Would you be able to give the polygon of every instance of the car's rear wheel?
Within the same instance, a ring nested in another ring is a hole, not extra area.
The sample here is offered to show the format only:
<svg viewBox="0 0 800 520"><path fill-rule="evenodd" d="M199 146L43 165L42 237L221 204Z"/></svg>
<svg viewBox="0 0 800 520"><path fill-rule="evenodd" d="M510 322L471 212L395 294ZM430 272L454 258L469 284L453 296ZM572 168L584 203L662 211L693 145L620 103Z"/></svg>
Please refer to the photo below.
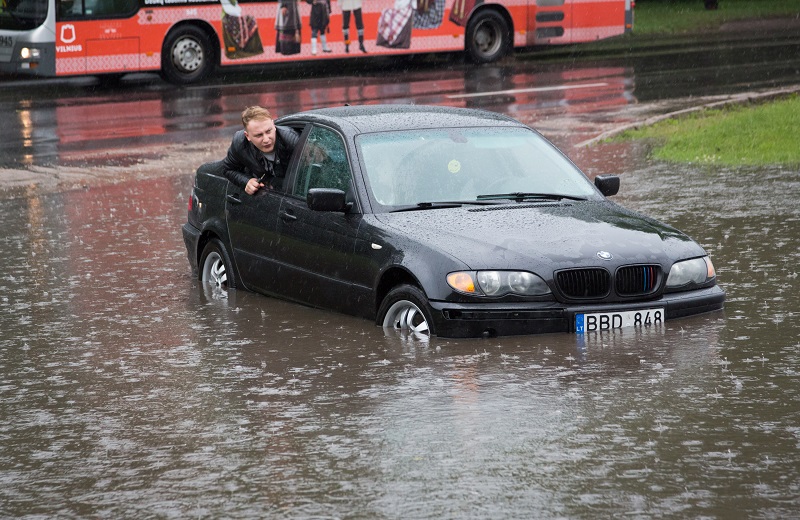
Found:
<svg viewBox="0 0 800 520"><path fill-rule="evenodd" d="M218 239L211 239L205 247L201 256L200 265L200 280L204 283L209 284L215 288L225 291L235 288L237 286L229 255L222 244Z"/></svg>
<svg viewBox="0 0 800 520"><path fill-rule="evenodd" d="M400 285L389 292L381 304L378 314L378 321L383 327L405 332L428 336L435 333L434 327L429 306L425 295L419 288L409 285Z"/></svg>

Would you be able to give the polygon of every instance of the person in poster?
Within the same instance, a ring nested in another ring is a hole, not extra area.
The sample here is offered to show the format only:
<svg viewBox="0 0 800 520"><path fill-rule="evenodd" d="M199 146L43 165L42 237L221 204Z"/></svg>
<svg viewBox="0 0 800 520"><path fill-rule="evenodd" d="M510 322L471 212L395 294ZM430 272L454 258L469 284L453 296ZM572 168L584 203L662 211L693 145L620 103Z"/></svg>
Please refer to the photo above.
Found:
<svg viewBox="0 0 800 520"><path fill-rule="evenodd" d="M259 35L257 21L253 16L244 14L237 0L221 0L223 37L226 56L231 59L245 58L263 53L263 46Z"/></svg>
<svg viewBox="0 0 800 520"><path fill-rule="evenodd" d="M351 12L355 20L355 23L359 45L359 49L364 53L367 53L364 43L364 28L362 16L362 0L341 0L340 3L342 11L343 28L343 32L345 47L345 52L349 54L349 46L351 42L350 37L350 22Z"/></svg>
<svg viewBox="0 0 800 520"><path fill-rule="evenodd" d="M407 49L411 46L412 20L417 7L417 0L395 0L394 7L384 9L382 12L378 22L378 33L376 39L376 45L391 48Z"/></svg>
<svg viewBox="0 0 800 520"><path fill-rule="evenodd" d="M286 55L290 55L299 53L301 48L301 20L297 0L280 0L279 2L275 25L276 33L276 52Z"/></svg>
<svg viewBox="0 0 800 520"><path fill-rule="evenodd" d="M327 46L326 33L329 29L330 13L331 11L330 0L305 0L312 6L309 20L311 29L311 37L312 55L317 55L317 35L319 35L323 53L329 53L333 51Z"/></svg>
<svg viewBox="0 0 800 520"><path fill-rule="evenodd" d="M445 0L417 0L417 8L414 15L413 24L413 29L434 29L439 27L442 22L445 9Z"/></svg>

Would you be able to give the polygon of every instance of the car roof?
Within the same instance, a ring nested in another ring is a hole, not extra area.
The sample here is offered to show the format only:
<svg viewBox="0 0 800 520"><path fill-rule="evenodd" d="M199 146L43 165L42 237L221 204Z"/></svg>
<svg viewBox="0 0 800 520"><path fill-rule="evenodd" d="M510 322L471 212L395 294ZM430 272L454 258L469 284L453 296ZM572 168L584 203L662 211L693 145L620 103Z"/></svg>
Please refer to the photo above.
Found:
<svg viewBox="0 0 800 520"><path fill-rule="evenodd" d="M349 127L351 133L365 133L383 131L408 130L436 128L492 126L526 127L522 123L504 115L484 110L423 105L386 104L380 105L345 106L312 110L290 115L279 119L278 124L299 118L314 122L331 124L342 128Z"/></svg>

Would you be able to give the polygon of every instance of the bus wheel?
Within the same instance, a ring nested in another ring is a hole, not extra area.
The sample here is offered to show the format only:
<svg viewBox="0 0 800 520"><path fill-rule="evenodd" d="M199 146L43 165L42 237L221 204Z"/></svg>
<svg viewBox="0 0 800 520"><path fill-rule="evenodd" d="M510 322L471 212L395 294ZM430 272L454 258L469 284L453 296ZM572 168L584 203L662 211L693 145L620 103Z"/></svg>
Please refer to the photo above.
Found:
<svg viewBox="0 0 800 520"><path fill-rule="evenodd" d="M511 37L508 24L501 14L491 10L485 10L475 15L468 23L465 43L467 52L471 61L478 64L494 62L506 54L511 43Z"/></svg>
<svg viewBox="0 0 800 520"><path fill-rule="evenodd" d="M162 75L167 81L177 84L189 84L205 78L211 71L214 64L211 43L207 34L201 29L192 25L186 25L171 32L165 41L162 53Z"/></svg>

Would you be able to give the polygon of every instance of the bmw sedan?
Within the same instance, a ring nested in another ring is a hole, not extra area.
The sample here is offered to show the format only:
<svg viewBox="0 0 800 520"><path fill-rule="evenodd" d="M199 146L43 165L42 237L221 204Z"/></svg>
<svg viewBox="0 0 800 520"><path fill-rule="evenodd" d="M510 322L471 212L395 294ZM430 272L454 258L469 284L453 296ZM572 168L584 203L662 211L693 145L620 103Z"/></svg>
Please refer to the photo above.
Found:
<svg viewBox="0 0 800 520"><path fill-rule="evenodd" d="M711 259L700 245L678 230L607 200L619 190L618 176L598 176L592 183L573 163L536 131L505 115L477 110L409 105L380 105L320 109L282 117L275 124L292 128L300 137L284 179L273 188L250 195L224 178L220 162L200 166L189 201L188 222L182 227L189 261L201 281L223 290L247 290L373 320L380 326L445 338L562 332L578 333L655 326L672 319L723 309L725 295L719 286Z"/></svg>

